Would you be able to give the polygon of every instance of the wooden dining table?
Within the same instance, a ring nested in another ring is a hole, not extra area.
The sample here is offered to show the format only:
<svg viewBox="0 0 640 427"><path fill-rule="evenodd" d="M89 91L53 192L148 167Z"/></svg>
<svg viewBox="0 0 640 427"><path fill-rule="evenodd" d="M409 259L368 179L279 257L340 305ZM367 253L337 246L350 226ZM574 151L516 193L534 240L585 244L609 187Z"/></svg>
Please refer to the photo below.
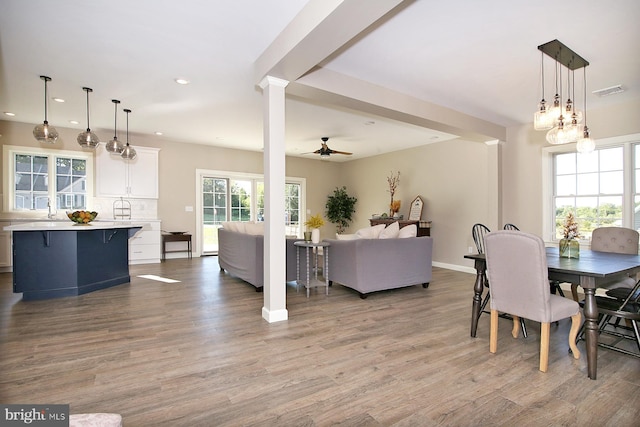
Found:
<svg viewBox="0 0 640 427"><path fill-rule="evenodd" d="M585 321L586 347L588 371L588 377L594 380L597 378L598 318L598 310L595 297L595 290L603 284L611 282L626 276L633 276L640 271L640 256L602 252L580 249L579 258L561 258L557 247L548 247L546 250L549 280L579 284L583 288L585 296L583 309ZM474 267L476 271L472 309L471 328L471 337L475 337L481 308L482 295L486 287L488 293L485 254L468 254L463 257L474 260Z"/></svg>

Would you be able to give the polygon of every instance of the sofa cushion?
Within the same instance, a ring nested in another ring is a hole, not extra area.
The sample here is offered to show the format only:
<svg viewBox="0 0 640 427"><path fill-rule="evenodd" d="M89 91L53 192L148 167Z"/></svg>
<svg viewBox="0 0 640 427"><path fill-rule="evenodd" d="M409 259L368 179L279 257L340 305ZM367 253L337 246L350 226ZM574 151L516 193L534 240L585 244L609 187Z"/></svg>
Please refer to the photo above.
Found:
<svg viewBox="0 0 640 427"><path fill-rule="evenodd" d="M405 238L416 237L417 235L417 227L415 224L411 224L404 227L400 229L398 234L398 238Z"/></svg>
<svg viewBox="0 0 640 427"><path fill-rule="evenodd" d="M264 235L264 222L260 222L256 223L243 223L244 225L244 231L246 234L255 235Z"/></svg>
<svg viewBox="0 0 640 427"><path fill-rule="evenodd" d="M387 226L384 230L382 230L379 236L379 239L390 239L397 238L400 230L399 225L400 224L396 221Z"/></svg>
<svg viewBox="0 0 640 427"><path fill-rule="evenodd" d="M355 234L359 236L359 238L366 239L378 239L380 234L385 228L385 224L378 224L378 225L367 227L357 230Z"/></svg>
<svg viewBox="0 0 640 427"><path fill-rule="evenodd" d="M356 234L336 234L336 239L339 240L353 240L358 239L361 237Z"/></svg>

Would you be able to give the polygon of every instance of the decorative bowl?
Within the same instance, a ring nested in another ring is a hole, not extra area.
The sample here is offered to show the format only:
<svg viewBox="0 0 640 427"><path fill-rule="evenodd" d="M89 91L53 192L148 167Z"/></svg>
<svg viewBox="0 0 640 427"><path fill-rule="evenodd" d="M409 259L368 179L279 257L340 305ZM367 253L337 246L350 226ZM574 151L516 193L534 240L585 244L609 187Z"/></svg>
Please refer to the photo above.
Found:
<svg viewBox="0 0 640 427"><path fill-rule="evenodd" d="M94 211L90 211L78 210L80 211L68 212L67 213L68 218L72 221L79 224L87 224L92 221L97 217L98 213Z"/></svg>

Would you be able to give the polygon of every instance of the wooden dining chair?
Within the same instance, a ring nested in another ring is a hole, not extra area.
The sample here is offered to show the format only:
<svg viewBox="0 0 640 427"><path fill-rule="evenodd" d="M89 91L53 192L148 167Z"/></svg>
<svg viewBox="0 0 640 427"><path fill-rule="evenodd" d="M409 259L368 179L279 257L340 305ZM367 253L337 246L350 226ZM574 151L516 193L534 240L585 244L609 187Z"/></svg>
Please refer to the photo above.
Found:
<svg viewBox="0 0 640 427"><path fill-rule="evenodd" d="M547 372L548 364L550 323L570 317L572 321L568 343L574 358L579 358L580 354L575 342L580 328L581 315L578 303L567 298L552 294L549 289L547 260L544 242L537 236L527 233L502 230L485 235L487 271L490 284L491 308L490 353L497 352L498 329L498 312L509 313L513 318L512 336L517 339L518 333L519 319L526 318L541 323L539 371Z"/></svg>
<svg viewBox="0 0 640 427"><path fill-rule="evenodd" d="M472 236L475 244L477 248L479 254L485 254L485 248L484 237L491 231L488 227L480 223L476 223L472 228ZM481 304L480 310L478 314L478 320L482 313L490 314L486 311L486 307L490 299L490 293L488 290ZM524 338L527 338L527 331L524 319L520 319L520 324ZM485 281L485 285L488 289L489 285L489 280ZM500 316L511 319L511 317L504 314Z"/></svg>
<svg viewBox="0 0 640 427"><path fill-rule="evenodd" d="M591 242L591 250L595 251L612 253L627 254L638 254L640 234L635 230L623 227L600 227L593 230ZM636 278L627 277L621 280L599 285L599 287L608 289L623 288L629 289L633 288L636 282ZM579 285L571 283L571 288L572 296L575 301L579 300L577 289Z"/></svg>

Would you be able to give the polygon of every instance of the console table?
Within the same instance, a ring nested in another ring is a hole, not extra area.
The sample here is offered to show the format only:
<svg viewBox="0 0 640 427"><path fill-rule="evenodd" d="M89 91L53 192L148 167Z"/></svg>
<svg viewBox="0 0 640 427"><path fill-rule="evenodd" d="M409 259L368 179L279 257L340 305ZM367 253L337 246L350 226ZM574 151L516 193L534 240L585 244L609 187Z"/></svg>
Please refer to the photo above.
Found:
<svg viewBox="0 0 640 427"><path fill-rule="evenodd" d="M166 260L166 253L181 252L188 252L188 258L191 259L192 257L192 243L191 234L182 233L184 234L162 234L162 260ZM186 249L178 249L166 251L166 245L170 242L186 242L187 244Z"/></svg>
<svg viewBox="0 0 640 427"><path fill-rule="evenodd" d="M419 237L426 236L430 236L430 227L421 227L420 224L421 221L413 220L398 220L390 218L382 219L370 219L370 225L373 226L377 225L382 224L388 225L394 222L398 222L400 228L410 225L415 224L417 227L417 236Z"/></svg>

